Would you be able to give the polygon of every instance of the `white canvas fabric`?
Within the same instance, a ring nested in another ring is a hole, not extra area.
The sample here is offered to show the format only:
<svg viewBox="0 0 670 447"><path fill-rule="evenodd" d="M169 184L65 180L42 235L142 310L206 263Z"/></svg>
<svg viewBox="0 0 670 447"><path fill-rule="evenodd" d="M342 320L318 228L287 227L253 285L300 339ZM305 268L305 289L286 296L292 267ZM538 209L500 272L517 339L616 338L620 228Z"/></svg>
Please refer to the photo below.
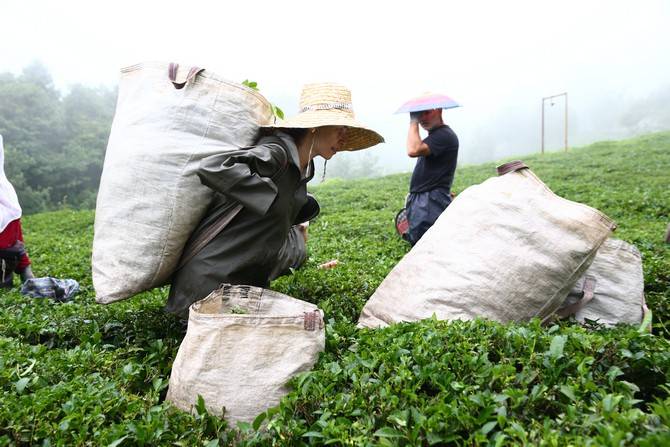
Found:
<svg viewBox="0 0 670 447"><path fill-rule="evenodd" d="M583 322L587 319L596 321L607 326L612 326L619 323L640 324L648 311L644 296L644 281L641 254L635 246L621 240L610 238L605 241L598 251L592 263L586 272L577 282L557 313L562 317L573 315L577 321ZM584 294L586 281L591 281L591 294ZM572 306L577 312L565 312Z"/></svg>
<svg viewBox="0 0 670 447"><path fill-rule="evenodd" d="M445 320L485 318L502 322L527 320L536 317L546 319L562 304L573 285L588 267L598 249L614 227L613 222L602 213L585 205L558 197L525 166L519 170L489 179L460 193L422 238L386 277L363 308L358 327L382 327L395 322L414 321L434 316Z"/></svg>
<svg viewBox="0 0 670 447"><path fill-rule="evenodd" d="M200 183L196 173L200 160L214 154L254 144L260 125L272 121L271 105L259 93L242 85L226 81L210 71L201 71L181 88L176 88L168 77L169 63L143 63L122 70L116 111L109 140L97 199L92 259L93 279L97 302L104 304L123 299L166 282L176 266L187 239L206 211L212 196L212 191ZM175 70L177 80L184 81L188 70Z"/></svg>
<svg viewBox="0 0 670 447"><path fill-rule="evenodd" d="M251 422L259 414L273 406L288 392L287 381L300 372L311 369L325 347L325 332L322 313L315 305L269 290L256 287L223 285L206 298L190 306L188 328L173 364L166 400L183 410L190 411L197 402L198 394L202 396L209 412L220 415L225 406L224 417L230 422L242 421Z"/></svg>
<svg viewBox="0 0 670 447"><path fill-rule="evenodd" d="M2 135L0 135L0 232L4 231L9 223L21 217L22 211L14 188L6 176L4 168L4 147Z"/></svg>

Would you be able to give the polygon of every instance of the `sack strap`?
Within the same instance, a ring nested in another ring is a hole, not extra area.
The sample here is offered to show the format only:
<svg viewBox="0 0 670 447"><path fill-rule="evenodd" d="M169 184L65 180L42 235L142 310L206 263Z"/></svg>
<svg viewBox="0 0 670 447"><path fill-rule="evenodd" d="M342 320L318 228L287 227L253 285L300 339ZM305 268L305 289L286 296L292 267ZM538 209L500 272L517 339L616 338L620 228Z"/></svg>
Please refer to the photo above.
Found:
<svg viewBox="0 0 670 447"><path fill-rule="evenodd" d="M510 162L506 163L497 167L498 177L511 172L515 172L522 169L528 169L528 166L520 160Z"/></svg>
<svg viewBox="0 0 670 447"><path fill-rule="evenodd" d="M185 248L180 261L175 271L179 270L197 254L222 231L226 228L229 223L236 217L243 208L243 204L235 203L228 212L223 213L220 217ZM277 138L278 141L271 141L282 148L282 152L284 155L284 159L280 169L271 177L274 181L281 176L286 170L288 166L289 156L281 140Z"/></svg>
<svg viewBox="0 0 670 447"><path fill-rule="evenodd" d="M594 298L594 294L597 281L594 277L588 276L584 279L583 289L583 294L581 299L571 305L565 307L556 312L557 317L561 318L565 318L571 315L575 314L580 310Z"/></svg>
<svg viewBox="0 0 670 447"><path fill-rule="evenodd" d="M170 63L168 69L168 76L173 85L176 89L182 89L185 85L194 80L197 75L205 69L201 68L195 66L190 68L185 80L182 82L177 82L177 76L179 64L175 63Z"/></svg>
<svg viewBox="0 0 670 447"><path fill-rule="evenodd" d="M311 312L304 312L304 330L308 331L312 331L321 330L323 327L323 320L320 311L317 309Z"/></svg>
<svg viewBox="0 0 670 447"><path fill-rule="evenodd" d="M229 211L225 213L216 221L204 231L201 234L201 235L185 248L183 255L176 270L180 269L198 253L215 237L232 221L243 208L242 204L235 204Z"/></svg>

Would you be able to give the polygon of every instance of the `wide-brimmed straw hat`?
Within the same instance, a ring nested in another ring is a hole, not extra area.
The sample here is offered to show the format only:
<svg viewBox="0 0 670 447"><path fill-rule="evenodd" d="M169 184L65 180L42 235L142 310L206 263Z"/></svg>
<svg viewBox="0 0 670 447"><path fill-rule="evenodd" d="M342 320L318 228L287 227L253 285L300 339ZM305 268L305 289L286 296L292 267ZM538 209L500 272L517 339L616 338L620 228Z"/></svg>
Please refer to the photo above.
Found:
<svg viewBox="0 0 670 447"><path fill-rule="evenodd" d="M352 104L350 90L344 86L332 83L313 83L304 86L301 95L298 114L291 117L263 127L286 128L316 128L324 126L348 126L347 139L341 150L353 151L367 148L385 141L383 137L376 132L364 126L355 120Z"/></svg>

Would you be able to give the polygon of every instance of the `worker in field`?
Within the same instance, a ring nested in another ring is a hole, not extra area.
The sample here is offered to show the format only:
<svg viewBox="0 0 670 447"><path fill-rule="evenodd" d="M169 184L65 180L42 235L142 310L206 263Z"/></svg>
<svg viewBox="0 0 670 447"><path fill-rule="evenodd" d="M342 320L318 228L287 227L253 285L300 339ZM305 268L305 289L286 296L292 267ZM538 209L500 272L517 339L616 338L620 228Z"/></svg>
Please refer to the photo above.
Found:
<svg viewBox="0 0 670 447"><path fill-rule="evenodd" d="M406 147L408 156L417 159L410 183L409 193L406 202L407 231L402 236L412 244L416 244L427 230L431 227L440 215L450 204L453 196L451 190L458 158L459 141L454 131L443 121L442 110L460 105L445 95L426 94L404 104L396 113L409 112L410 118ZM422 139L419 132L419 125L428 132L427 138Z"/></svg>
<svg viewBox="0 0 670 447"><path fill-rule="evenodd" d="M239 284L267 287L272 279L300 266L305 259L306 226L300 224L314 217L320 207L307 193L306 185L314 174L314 158L318 156L328 160L341 151L350 151L368 148L384 141L378 133L363 126L355 120L349 90L341 85L326 83L306 85L302 92L299 114L278 123L266 127L266 133L254 147L214 155L203 160L197 173L202 183L215 191L215 199L184 251L180 267L173 275L167 306L168 311L184 314L192 303L204 298L222 283ZM229 223L193 255L190 247L204 245L193 242L210 233L225 216L230 216ZM241 205L237 212L233 213L235 204Z"/></svg>
<svg viewBox="0 0 670 447"><path fill-rule="evenodd" d="M2 137L0 134L0 288L12 288L14 273L19 274L23 281L34 277L31 268L31 262L26 252L23 240L21 221L22 210L19 204L15 189L6 176L4 170L4 150Z"/></svg>

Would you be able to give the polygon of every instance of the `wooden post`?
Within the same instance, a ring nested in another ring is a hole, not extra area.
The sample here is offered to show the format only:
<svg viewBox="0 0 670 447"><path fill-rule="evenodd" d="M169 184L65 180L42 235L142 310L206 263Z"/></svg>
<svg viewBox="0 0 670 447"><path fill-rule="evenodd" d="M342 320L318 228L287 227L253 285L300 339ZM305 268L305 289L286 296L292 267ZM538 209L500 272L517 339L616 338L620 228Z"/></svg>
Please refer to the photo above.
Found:
<svg viewBox="0 0 670 447"><path fill-rule="evenodd" d="M568 96L567 91L565 94L564 92L565 98L565 115L564 138L564 142L565 152L569 151L568 150Z"/></svg>
<svg viewBox="0 0 670 447"><path fill-rule="evenodd" d="M545 98L542 98L542 102L541 121L541 153L544 154L544 104Z"/></svg>
<svg viewBox="0 0 670 447"><path fill-rule="evenodd" d="M564 151L567 152L568 150L568 96L567 92L559 94L542 98L541 125L541 153L544 154L545 126L545 119L544 106L545 100L551 100L557 97L564 96L565 100L564 103L565 107L564 114Z"/></svg>

